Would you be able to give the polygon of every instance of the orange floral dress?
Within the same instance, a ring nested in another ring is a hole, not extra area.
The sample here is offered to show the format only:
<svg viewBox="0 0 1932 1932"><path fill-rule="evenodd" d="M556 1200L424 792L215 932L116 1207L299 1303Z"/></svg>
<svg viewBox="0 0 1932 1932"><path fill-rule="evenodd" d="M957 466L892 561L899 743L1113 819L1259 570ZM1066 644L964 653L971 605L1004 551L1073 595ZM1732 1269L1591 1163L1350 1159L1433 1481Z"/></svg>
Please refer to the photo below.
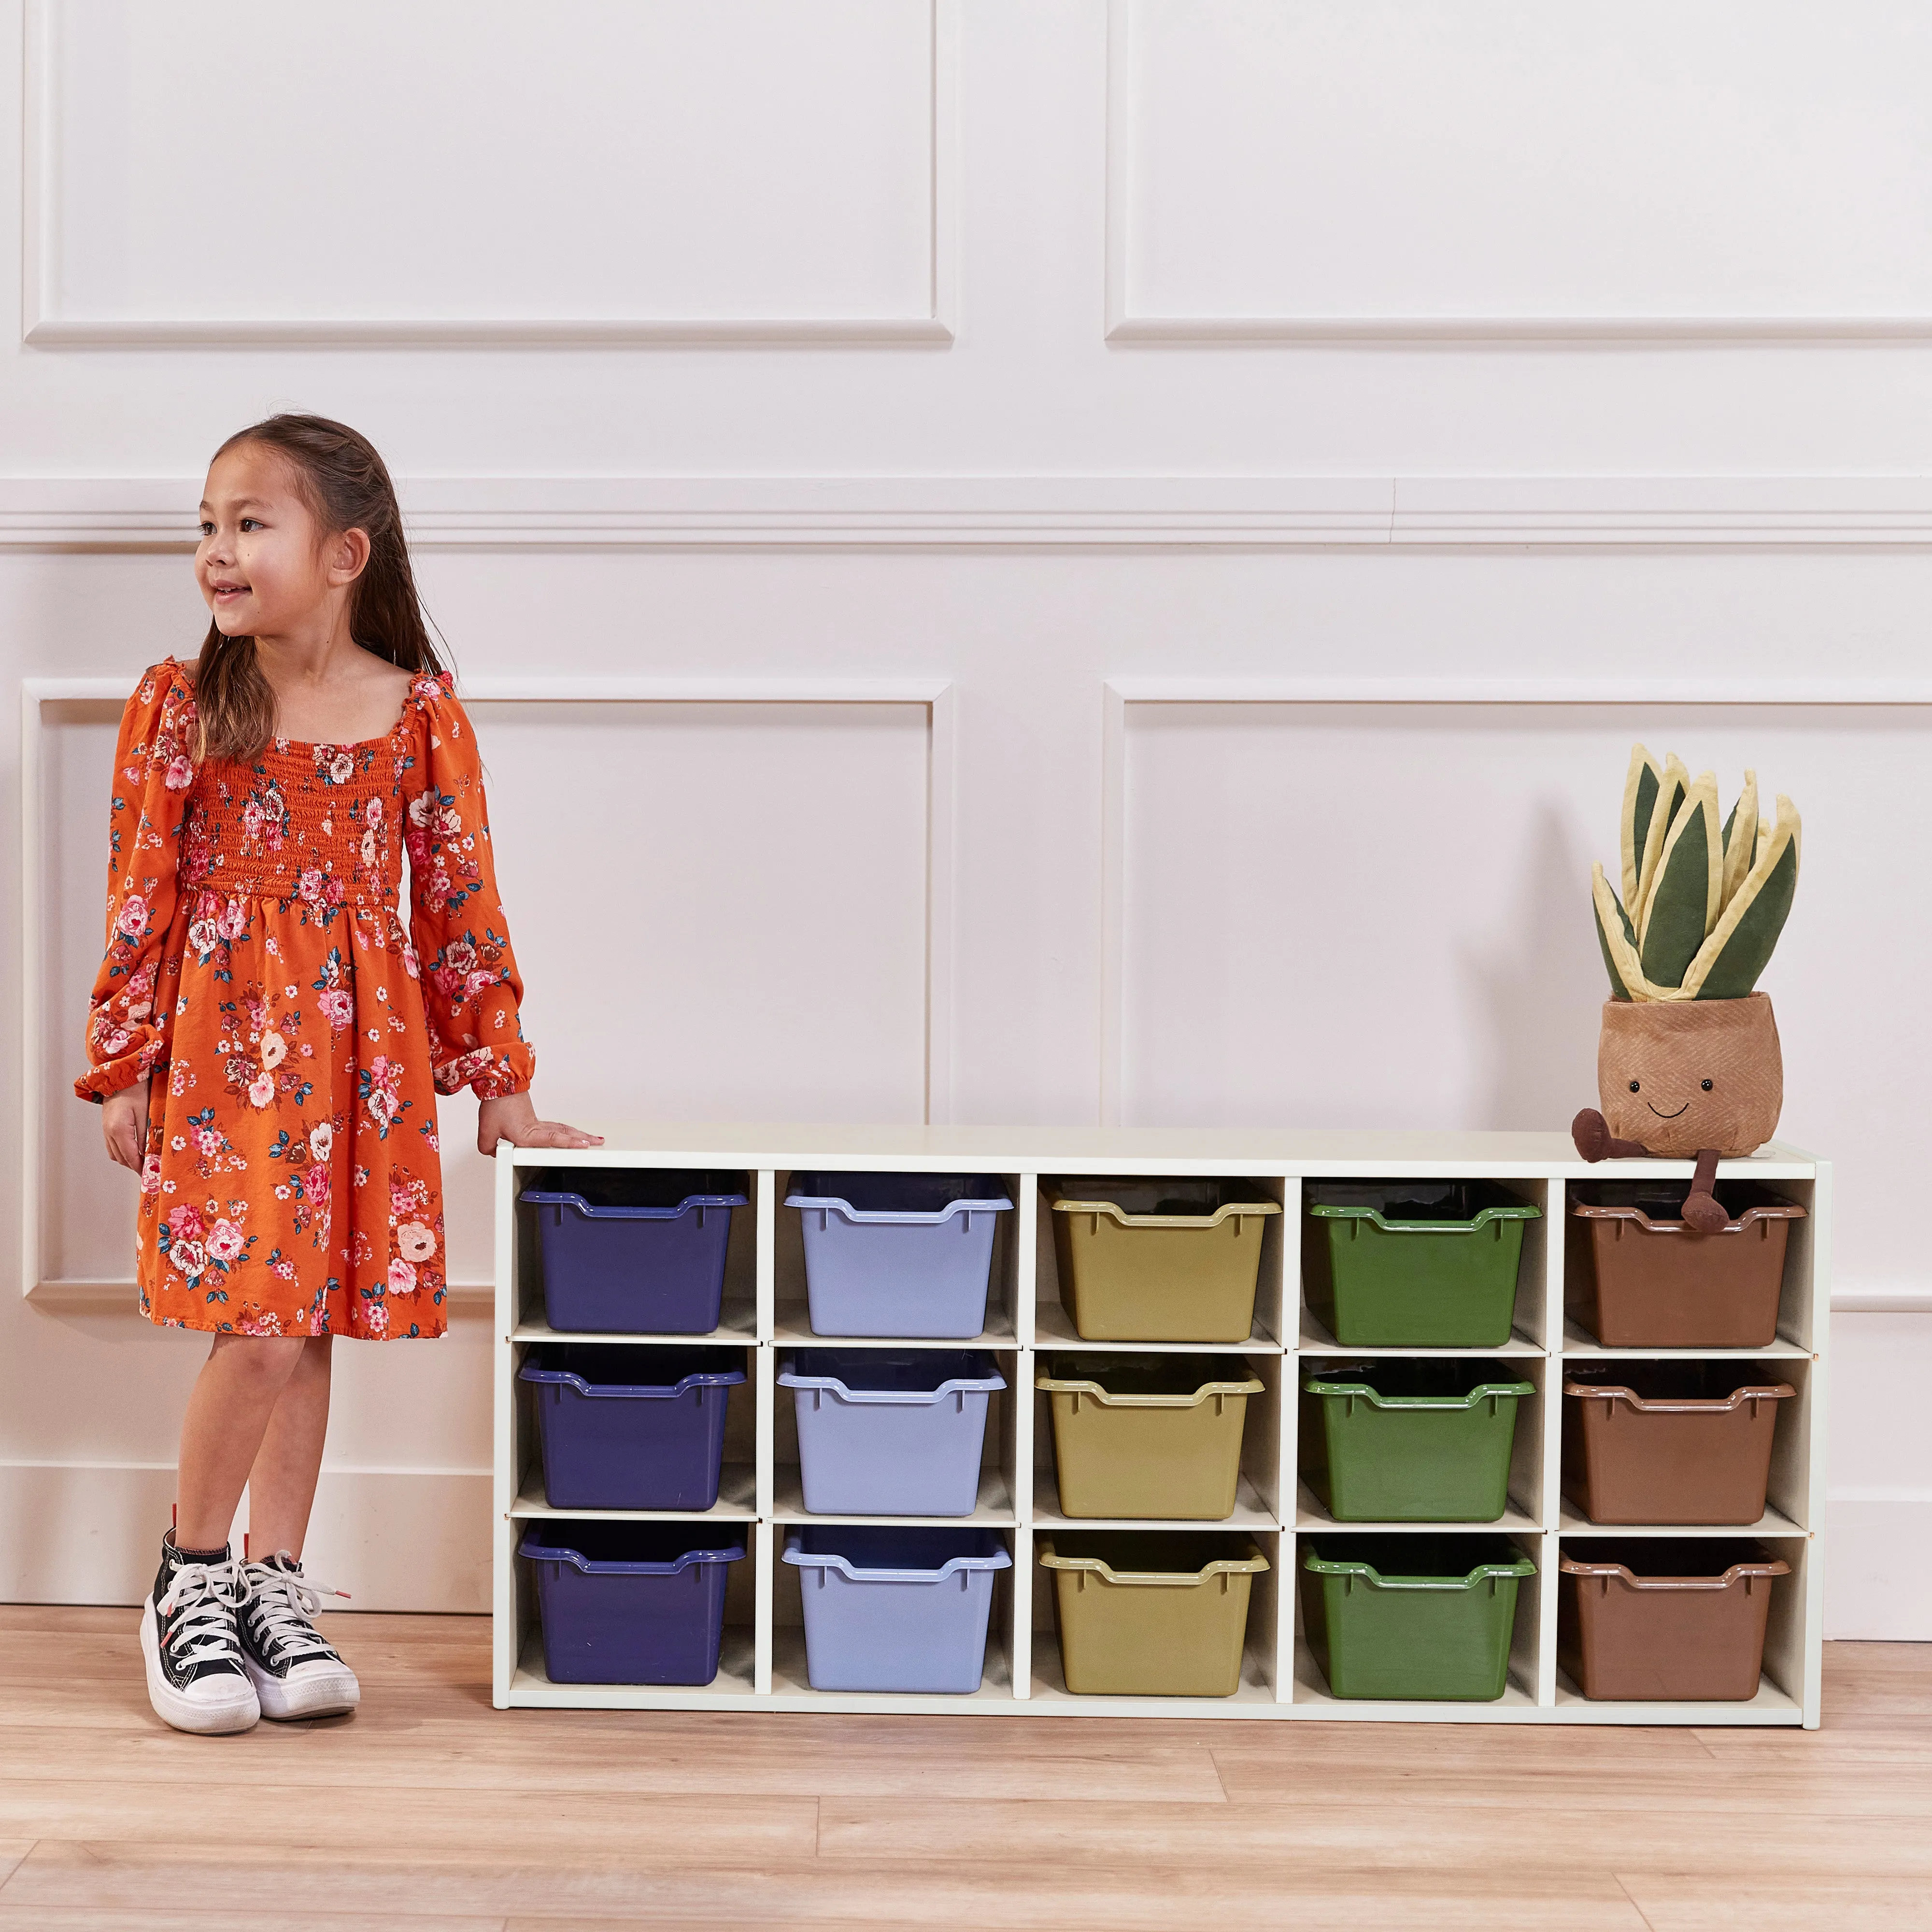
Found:
<svg viewBox="0 0 1932 1932"><path fill-rule="evenodd" d="M521 986L496 890L476 740L448 676L418 677L387 736L343 746L277 740L255 760L193 762L194 695L184 668L171 657L146 672L124 710L115 760L105 956L93 990L80 1096L98 1101L152 1071L136 1250L142 1311L161 1324L254 1334L428 1337L446 1329L446 1250L435 1096L470 1086L482 1097L526 1090L535 1066L518 1019ZM398 905L405 849L411 885L406 924Z"/></svg>

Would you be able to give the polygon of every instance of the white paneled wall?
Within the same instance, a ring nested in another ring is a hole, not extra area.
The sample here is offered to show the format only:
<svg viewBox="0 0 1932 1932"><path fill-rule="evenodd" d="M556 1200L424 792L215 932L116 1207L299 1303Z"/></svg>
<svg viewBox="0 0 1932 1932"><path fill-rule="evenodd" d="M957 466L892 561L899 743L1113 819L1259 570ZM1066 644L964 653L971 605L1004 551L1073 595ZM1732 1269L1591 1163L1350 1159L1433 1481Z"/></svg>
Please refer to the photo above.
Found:
<svg viewBox="0 0 1932 1932"><path fill-rule="evenodd" d="M0 1295L0 1596L131 1598L165 1511L179 1404L200 1354L86 1286L124 1279L134 1192L67 1092L98 934L111 696L203 628L184 549L202 464L224 434L273 406L319 408L368 428L403 478L427 593L476 704L544 1108L565 1117L1558 1126L1590 1096L1600 977L1586 900L1633 738L1793 794L1806 815L1806 880L1769 979L1788 1051L1786 1134L1839 1163L1834 1628L1932 1636L1923 1381L1932 1371L1932 1270L1917 1234L1928 1033L1916 982L1932 926L1908 859L1932 720L1922 614L1932 604L1930 28L1898 6L1600 5L1297 0L647 0L556 9L301 2L236 26L218 8L0 0L0 98L22 103L27 140L0 145L0 290L22 319L0 344L0 924L33 950L0 975L0 1222L23 1234ZM344 1348L314 1559L362 1605L482 1607L488 1522L487 1319L466 1304L440 1345ZM456 1275L483 1276L487 1171L466 1100L445 1104Z"/></svg>

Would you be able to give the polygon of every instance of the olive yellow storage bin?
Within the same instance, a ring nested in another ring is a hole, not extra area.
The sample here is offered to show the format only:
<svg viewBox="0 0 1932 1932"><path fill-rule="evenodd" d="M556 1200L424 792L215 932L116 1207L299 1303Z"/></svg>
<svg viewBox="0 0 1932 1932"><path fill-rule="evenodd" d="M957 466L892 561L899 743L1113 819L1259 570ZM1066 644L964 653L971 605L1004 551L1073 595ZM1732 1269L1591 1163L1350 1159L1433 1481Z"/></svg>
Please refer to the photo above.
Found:
<svg viewBox="0 0 1932 1932"><path fill-rule="evenodd" d="M1083 1533L1040 1540L1039 1563L1054 1574L1055 1619L1066 1688L1072 1694L1227 1697L1239 1690L1252 1576L1270 1566L1250 1538L1182 1532L1116 1531Z"/></svg>
<svg viewBox="0 0 1932 1932"><path fill-rule="evenodd" d="M1247 1401L1266 1386L1238 1358L1172 1354L1110 1354L1055 1355L1035 1381L1050 1399L1060 1509L1068 1517L1223 1520L1234 1510Z"/></svg>
<svg viewBox="0 0 1932 1932"><path fill-rule="evenodd" d="M1282 1208L1254 1182L1240 1180L1082 1178L1047 1184L1061 1296L1077 1335L1086 1340L1242 1342L1250 1336L1264 1227Z"/></svg>

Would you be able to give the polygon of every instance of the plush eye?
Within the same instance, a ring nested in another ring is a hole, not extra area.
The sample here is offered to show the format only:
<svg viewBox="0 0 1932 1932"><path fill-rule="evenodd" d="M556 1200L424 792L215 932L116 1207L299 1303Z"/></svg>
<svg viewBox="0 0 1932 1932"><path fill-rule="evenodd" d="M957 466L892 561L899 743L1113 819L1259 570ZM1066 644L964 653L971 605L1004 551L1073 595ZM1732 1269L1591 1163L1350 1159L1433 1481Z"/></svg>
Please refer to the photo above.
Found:
<svg viewBox="0 0 1932 1932"><path fill-rule="evenodd" d="M1634 1094L1640 1090L1640 1082L1634 1079L1629 1082L1629 1090Z"/></svg>
<svg viewBox="0 0 1932 1932"><path fill-rule="evenodd" d="M1707 1092L1712 1090L1714 1083L1710 1078L1705 1078L1701 1082L1702 1090Z"/></svg>

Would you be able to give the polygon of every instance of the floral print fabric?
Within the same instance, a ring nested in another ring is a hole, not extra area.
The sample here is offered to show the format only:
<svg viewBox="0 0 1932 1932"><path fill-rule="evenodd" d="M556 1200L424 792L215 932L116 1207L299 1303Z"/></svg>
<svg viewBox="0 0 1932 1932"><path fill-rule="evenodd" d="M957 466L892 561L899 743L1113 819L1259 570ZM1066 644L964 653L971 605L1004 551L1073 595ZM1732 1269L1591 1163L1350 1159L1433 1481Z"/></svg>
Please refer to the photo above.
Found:
<svg viewBox="0 0 1932 1932"><path fill-rule="evenodd" d="M192 761L195 700L184 668L171 658L146 672L124 712L114 767L105 956L92 993L80 1096L98 1100L152 1072L136 1252L143 1311L163 1324L262 1335L434 1336L444 1331L446 1281L435 1093L514 1094L530 1086L535 1062L518 1021L521 986L496 886L476 742L448 676L418 678L389 735L349 746L274 741L256 761ZM409 859L410 917L398 910L404 853Z"/></svg>

